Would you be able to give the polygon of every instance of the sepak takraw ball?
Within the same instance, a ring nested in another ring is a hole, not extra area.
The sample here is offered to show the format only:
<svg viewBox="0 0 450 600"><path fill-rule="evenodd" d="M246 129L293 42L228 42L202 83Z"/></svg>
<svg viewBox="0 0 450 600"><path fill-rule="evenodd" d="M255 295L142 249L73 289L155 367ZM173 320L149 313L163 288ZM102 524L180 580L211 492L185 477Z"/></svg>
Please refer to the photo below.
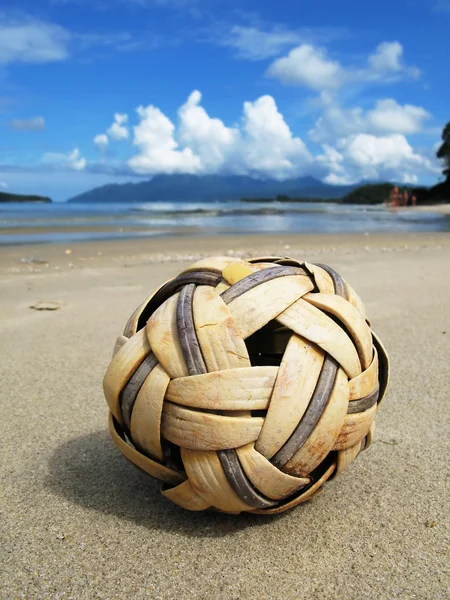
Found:
<svg viewBox="0 0 450 600"><path fill-rule="evenodd" d="M228 513L249 512L267 514L282 512L308 499L321 490L324 483L347 467L371 442L376 414L388 383L388 359L382 344L371 329L360 298L345 280L329 266L276 257L240 260L223 256L199 261L160 288L133 313L117 343L104 380L104 393L110 409L110 434L122 453L135 465L162 482L162 495L192 512L211 508Z"/></svg>

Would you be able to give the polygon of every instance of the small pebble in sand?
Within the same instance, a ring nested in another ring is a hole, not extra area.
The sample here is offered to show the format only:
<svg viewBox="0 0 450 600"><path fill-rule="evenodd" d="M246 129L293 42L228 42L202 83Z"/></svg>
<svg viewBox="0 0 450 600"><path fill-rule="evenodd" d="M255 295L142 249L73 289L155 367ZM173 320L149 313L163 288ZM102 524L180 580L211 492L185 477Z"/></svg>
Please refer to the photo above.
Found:
<svg viewBox="0 0 450 600"><path fill-rule="evenodd" d="M438 522L434 520L429 519L425 522L425 526L428 528L433 528L437 526L438 524Z"/></svg>
<svg viewBox="0 0 450 600"><path fill-rule="evenodd" d="M71 249L67 249L63 252L67 255L68 255L72 254L72 250Z"/></svg>
<svg viewBox="0 0 450 600"><path fill-rule="evenodd" d="M41 311L52 311L57 310L61 308L61 304L57 302L49 301L39 301L29 307L31 309Z"/></svg>
<svg viewBox="0 0 450 600"><path fill-rule="evenodd" d="M41 259L37 257L32 256L30 257L22 257L21 260L22 263L41 264L47 264L48 261Z"/></svg>

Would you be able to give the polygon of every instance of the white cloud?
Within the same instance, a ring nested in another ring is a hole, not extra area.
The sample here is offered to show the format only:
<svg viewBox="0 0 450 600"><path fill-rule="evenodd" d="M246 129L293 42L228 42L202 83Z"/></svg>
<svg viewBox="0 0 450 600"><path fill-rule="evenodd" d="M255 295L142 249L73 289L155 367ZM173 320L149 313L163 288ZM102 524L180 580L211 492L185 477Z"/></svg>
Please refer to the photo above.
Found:
<svg viewBox="0 0 450 600"><path fill-rule="evenodd" d="M277 107L273 97L265 95L259 98L254 102L245 102L243 122L244 139L243 158L249 173L264 174L279 178L287 178L303 174L312 161L312 157L301 139L293 136L291 131Z"/></svg>
<svg viewBox="0 0 450 600"><path fill-rule="evenodd" d="M359 107L344 109L337 105L332 97L326 94L321 95L324 113L310 133L312 138L323 146L320 154L314 157L301 139L294 135L278 109L273 97L266 95L243 104L243 113L238 125L228 126L222 120L210 116L201 103L202 97L200 91L193 91L178 111L178 121L176 125L155 106L140 107L136 110L140 121L133 129L133 142L139 152L126 162L130 170L138 175L152 175L160 173L191 173L198 174L213 173L246 174L260 178L271 177L281 180L313 173L325 177L328 182L338 184L351 183L363 180L391 179L397 181L411 181L424 174L437 173L437 167L430 159L415 151L403 134L419 131L428 114L424 109L410 105L400 105L392 99L379 100L371 110L364 110Z"/></svg>
<svg viewBox="0 0 450 600"><path fill-rule="evenodd" d="M347 156L353 160L357 165L366 166L379 165L388 162L396 164L405 157L413 158L413 151L411 147L404 136L397 134L378 137L366 134L359 134L350 138L345 142L344 146Z"/></svg>
<svg viewBox="0 0 450 600"><path fill-rule="evenodd" d="M374 70L379 72L398 71L401 69L401 64L403 53L403 47L399 42L396 41L392 42L384 42L380 43L373 54L368 57L368 63Z"/></svg>
<svg viewBox="0 0 450 600"><path fill-rule="evenodd" d="M404 50L402 45L397 41L390 42L384 41L378 45L374 53L368 57L368 69L360 71L360 75L361 79L387 81L394 81L400 78L405 77L416 79L420 76L420 70L414 66L408 66L403 63L403 56Z"/></svg>
<svg viewBox="0 0 450 600"><path fill-rule="evenodd" d="M302 86L318 91L335 90L345 85L353 83L387 83L399 80L403 78L416 78L420 76L420 72L417 67L405 65L402 60L403 54L403 46L398 42L389 42L385 41L378 45L374 53L367 58L367 66L362 67L355 65L343 66L339 61L331 59L324 48L306 44L301 45L291 50L286 56L273 61L266 72L266 76L277 79L284 85Z"/></svg>
<svg viewBox="0 0 450 600"><path fill-rule="evenodd" d="M9 127L17 131L41 131L45 129L45 119L41 116L25 119L13 119L8 123Z"/></svg>
<svg viewBox="0 0 450 600"><path fill-rule="evenodd" d="M390 98L378 100L374 108L365 112L361 107L343 108L330 96L322 93L321 102L324 108L323 113L317 120L309 132L309 137L314 141L320 143L329 142L358 133L382 134L389 133L398 133L407 135L421 132L424 127L424 122L432 117L423 107L406 104L401 106L395 100Z"/></svg>
<svg viewBox="0 0 450 600"><path fill-rule="evenodd" d="M333 185L352 185L360 181L360 177L353 178L349 175L345 173L339 174L334 172L330 172L324 179L324 182Z"/></svg>
<svg viewBox="0 0 450 600"><path fill-rule="evenodd" d="M2 181L0 181L0 188L6 189L7 187L8 189L8 184L6 182Z"/></svg>
<svg viewBox="0 0 450 600"><path fill-rule="evenodd" d="M112 50L128 52L144 47L153 47L160 44L160 35L147 33L145 40L136 38L127 31L95 33L71 31L57 23L36 19L23 12L16 11L10 14L0 11L0 66L16 63L43 63L63 61L69 58L71 54L82 54L91 53L93 48L99 48L103 51Z"/></svg>
<svg viewBox="0 0 450 600"><path fill-rule="evenodd" d="M255 27L234 26L228 34L220 41L221 45L227 46L235 49L239 58L251 60L259 60L269 58L277 55L287 48L299 44L302 40L302 35L300 32L288 30L279 26L267 31L263 31Z"/></svg>
<svg viewBox="0 0 450 600"><path fill-rule="evenodd" d="M146 107L139 106L137 112L141 122L133 128L134 134L134 143L139 149L139 154L129 159L128 164L132 171L139 174L175 173L177 172L188 173L201 172L201 159L189 148L180 149L174 137L175 127L171 121L156 107L150 105Z"/></svg>
<svg viewBox="0 0 450 600"><path fill-rule="evenodd" d="M329 172L325 180L330 183L351 183L363 180L387 180L408 183L416 183L419 175L438 172L436 165L427 158L415 152L403 134L394 134L379 136L361 133L338 140L335 149L325 148L324 152L317 160L323 166L328 168ZM334 155L333 150L340 156Z"/></svg>
<svg viewBox="0 0 450 600"><path fill-rule="evenodd" d="M323 153L315 158L315 161L317 165L324 168L326 172L329 172L328 176L329 180L328 182L338 184L351 183L346 180L347 177L345 173L344 162L344 156L335 148L325 143L322 147Z"/></svg>
<svg viewBox="0 0 450 600"><path fill-rule="evenodd" d="M344 109L331 97L326 94L321 94L321 103L323 107L323 113L316 121L314 125L308 132L310 139L317 143L334 142L336 139L360 132L365 131L367 126L364 111L359 107Z"/></svg>
<svg viewBox="0 0 450 600"><path fill-rule="evenodd" d="M109 143L109 139L107 135L105 134L98 134L93 138L93 142L96 147L101 151L104 151L107 147Z"/></svg>
<svg viewBox="0 0 450 600"><path fill-rule="evenodd" d="M41 63L65 60L68 56L67 46L70 39L70 33L64 28L56 24L29 18L13 19L0 14L0 65L19 62L36 63Z"/></svg>
<svg viewBox="0 0 450 600"><path fill-rule="evenodd" d="M376 101L373 107L365 110L360 107L341 108L331 94L321 93L322 115L309 133L311 138L322 147L314 157L300 137L295 135L279 110L273 97L268 95L243 103L242 116L236 124L228 125L218 118L210 116L202 104L202 94L195 89L179 108L177 122L173 123L157 106L141 106L136 110L138 121L132 128L132 141L137 153L124 163L118 162L106 162L104 153L110 141L105 133L99 134L92 139L101 152L99 161L88 164L77 147L68 154L48 153L42 157L43 164L52 169L146 176L177 173L203 174L212 173L248 175L261 178L287 179L309 174L322 177L329 183L340 184L355 183L362 180L384 180L414 182L424 175L437 175L440 169L428 151L416 151L404 135L420 131L429 115L425 109L411 105L401 105L391 98ZM120 128L129 122L126 114L116 113L114 123Z"/></svg>
<svg viewBox="0 0 450 600"><path fill-rule="evenodd" d="M305 27L290 29L283 25L271 22L262 27L261 24L249 26L236 25L231 27L221 22L211 28L211 36L209 40L212 44L228 47L235 50L235 58L254 61L275 57L293 47L302 44L323 44L347 36L346 30L342 28L324 27Z"/></svg>
<svg viewBox="0 0 450 600"><path fill-rule="evenodd" d="M84 170L87 164L86 158L81 157L79 149L75 148L68 156L68 166L74 170Z"/></svg>
<svg viewBox="0 0 450 600"><path fill-rule="evenodd" d="M61 153L46 153L42 156L41 161L44 164L54 168L65 169L77 171L81 171L85 169L87 164L86 158L82 157L78 148L75 148L67 154Z"/></svg>
<svg viewBox="0 0 450 600"><path fill-rule="evenodd" d="M378 100L372 109L364 110L360 107L343 108L329 95L321 94L323 113L309 132L309 136L313 141L322 144L322 154L316 157L316 164L327 171L325 181L331 184L347 184L365 180L373 181L380 180L415 183L421 175L437 174L438 170L435 161L415 151L404 135L422 132L425 121L432 116L422 107L410 105L401 105L391 98Z"/></svg>
<svg viewBox="0 0 450 600"><path fill-rule="evenodd" d="M265 74L269 77L278 79L282 83L288 85L296 85L308 87L315 90L332 89L336 89L342 85L344 81L344 72L339 62L330 59L324 49L314 47L308 44L303 44L291 50L286 57L279 58L272 63Z"/></svg>
<svg viewBox="0 0 450 600"><path fill-rule="evenodd" d="M128 114L115 113L113 122L109 128L108 128L106 133L102 133L95 136L92 141L99 151L103 154L108 146L111 139L119 141L125 140L129 138L129 131L126 125L128 122Z"/></svg>
<svg viewBox="0 0 450 600"><path fill-rule="evenodd" d="M226 127L220 119L210 117L200 103L202 97L200 91L193 91L185 104L181 106L178 112L180 120L178 139L183 145L190 148L200 158L203 172L212 172L228 161L240 141L240 133L238 129Z"/></svg>
<svg viewBox="0 0 450 600"><path fill-rule="evenodd" d="M294 137L271 96L262 96L255 101L244 103L241 127L228 127L219 119L210 117L201 104L201 93L195 90L179 110L179 129L156 107L139 108L137 112L142 121L134 130L134 144L139 147L140 153L127 162L134 172L144 174L181 172L190 173L221 173L249 174L259 177L269 177L284 178L298 176L310 166L313 160L305 145L298 137Z"/></svg>
<svg viewBox="0 0 450 600"><path fill-rule="evenodd" d="M124 114L116 113L114 116L114 122L107 131L107 133L112 139L117 140L123 140L129 138L129 133L128 129L125 125L128 121L128 115Z"/></svg>
<svg viewBox="0 0 450 600"><path fill-rule="evenodd" d="M370 125L377 131L395 132L405 134L413 134L422 131L424 121L432 117L424 108L417 106L407 104L402 106L393 99L385 99L378 101L374 110L370 111L367 116Z"/></svg>

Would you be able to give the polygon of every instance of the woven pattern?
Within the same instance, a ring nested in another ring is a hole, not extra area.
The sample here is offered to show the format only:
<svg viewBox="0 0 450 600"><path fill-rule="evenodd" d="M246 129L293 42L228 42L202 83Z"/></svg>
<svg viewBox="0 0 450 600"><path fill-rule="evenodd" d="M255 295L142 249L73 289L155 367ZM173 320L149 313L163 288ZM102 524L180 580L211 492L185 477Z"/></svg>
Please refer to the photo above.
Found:
<svg viewBox="0 0 450 600"><path fill-rule="evenodd" d="M162 481L162 494L180 506L196 511L212 508L233 514L245 511L266 514L282 512L308 499L321 490L323 483L343 470L372 440L375 414L385 394L388 381L388 360L385 350L366 319L363 304L353 289L331 267L299 262L288 258L270 257L244 261L221 257L204 259L161 287L135 311L116 343L113 357L104 379L104 393L109 406L111 436L124 455L138 467Z"/></svg>

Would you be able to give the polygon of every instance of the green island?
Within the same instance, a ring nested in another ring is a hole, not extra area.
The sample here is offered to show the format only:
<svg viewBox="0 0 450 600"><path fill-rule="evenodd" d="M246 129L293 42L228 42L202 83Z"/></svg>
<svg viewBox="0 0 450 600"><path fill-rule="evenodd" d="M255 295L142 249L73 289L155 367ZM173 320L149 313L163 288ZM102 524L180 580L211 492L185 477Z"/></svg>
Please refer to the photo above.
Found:
<svg viewBox="0 0 450 600"><path fill-rule="evenodd" d="M242 202L258 203L281 202L305 203L314 202L321 202L341 204L376 205L386 203L395 187L399 188L401 192L406 191L409 196L415 196L417 199L417 205L430 205L448 203L450 202L450 181L447 180L430 188L422 187L413 187L406 185L396 185L392 183L384 183L368 184L357 187L345 195L340 198L321 198L306 196L291 196L284 194L277 195L271 198L265 197L245 197L241 198Z"/></svg>
<svg viewBox="0 0 450 600"><path fill-rule="evenodd" d="M0 202L9 203L37 202L38 203L50 203L53 201L48 197L36 195L28 195L8 193L4 192L0 192Z"/></svg>

